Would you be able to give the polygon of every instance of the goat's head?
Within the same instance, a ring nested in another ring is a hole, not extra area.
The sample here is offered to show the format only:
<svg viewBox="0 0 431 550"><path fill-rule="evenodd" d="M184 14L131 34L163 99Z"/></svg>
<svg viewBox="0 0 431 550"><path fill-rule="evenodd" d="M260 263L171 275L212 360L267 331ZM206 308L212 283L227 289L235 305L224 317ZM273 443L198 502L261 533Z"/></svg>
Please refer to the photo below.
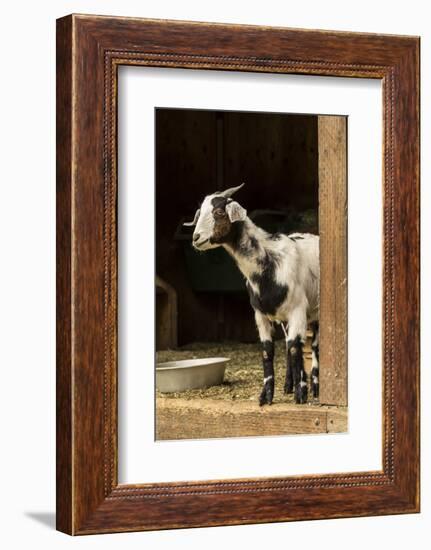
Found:
<svg viewBox="0 0 431 550"><path fill-rule="evenodd" d="M193 222L184 223L185 226L195 226L193 237L193 246L198 250L206 250L220 246L227 240L232 228L232 224L246 219L247 211L230 197L242 187L244 183L238 186L206 196L200 207L196 212Z"/></svg>

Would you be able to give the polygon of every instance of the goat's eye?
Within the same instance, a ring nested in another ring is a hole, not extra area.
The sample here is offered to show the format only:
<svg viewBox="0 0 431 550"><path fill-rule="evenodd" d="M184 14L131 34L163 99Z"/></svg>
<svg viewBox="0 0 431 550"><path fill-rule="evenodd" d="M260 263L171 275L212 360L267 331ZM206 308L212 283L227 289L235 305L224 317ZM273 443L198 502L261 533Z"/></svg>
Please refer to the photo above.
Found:
<svg viewBox="0 0 431 550"><path fill-rule="evenodd" d="M219 208L218 208L214 210L214 216L218 218L221 218L225 216L225 211L223 209Z"/></svg>

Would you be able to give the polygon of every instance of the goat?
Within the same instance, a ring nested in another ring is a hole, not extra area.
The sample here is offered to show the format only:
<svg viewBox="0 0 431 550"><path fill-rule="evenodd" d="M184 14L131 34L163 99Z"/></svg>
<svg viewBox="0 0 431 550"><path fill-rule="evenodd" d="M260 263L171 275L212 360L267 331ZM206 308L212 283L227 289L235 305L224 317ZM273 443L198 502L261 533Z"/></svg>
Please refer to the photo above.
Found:
<svg viewBox="0 0 431 550"><path fill-rule="evenodd" d="M259 399L259 405L272 404L274 393L274 323L281 324L287 342L285 393L294 393L295 402L301 404L308 400L307 376L304 369L303 350L308 322L313 329L311 385L313 397L319 397L319 284L320 278L319 255L319 236L297 233L287 235L280 233L270 234L254 224L243 207L230 197L245 184L235 187L205 197L192 222L183 224L195 227L192 240L194 248L200 252L222 246L232 256L245 279L263 351L263 386Z"/></svg>

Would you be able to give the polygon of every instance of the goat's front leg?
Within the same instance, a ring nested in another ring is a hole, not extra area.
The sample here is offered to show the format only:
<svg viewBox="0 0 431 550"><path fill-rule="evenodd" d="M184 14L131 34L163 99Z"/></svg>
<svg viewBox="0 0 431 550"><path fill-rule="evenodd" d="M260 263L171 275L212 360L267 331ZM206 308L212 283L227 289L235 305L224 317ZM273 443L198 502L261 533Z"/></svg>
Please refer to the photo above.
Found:
<svg viewBox="0 0 431 550"><path fill-rule="evenodd" d="M288 365L292 372L292 378L294 393L295 403L302 404L307 402L308 395L307 376L304 367L303 349L306 339L306 329L307 325L305 311L299 309L294 311L289 321L288 338Z"/></svg>
<svg viewBox="0 0 431 550"><path fill-rule="evenodd" d="M286 327L282 322L281 325L285 336L286 346L286 372L284 390L284 394L289 394L293 393L293 379L292 366L289 360L288 343L288 326L286 322Z"/></svg>
<svg viewBox="0 0 431 550"><path fill-rule="evenodd" d="M273 400L274 390L274 368L273 364L274 358L273 328L272 324L266 316L257 311L255 313L255 318L260 340L262 344L262 358L264 378L263 383L263 387L259 399L260 406L267 404L271 405Z"/></svg>

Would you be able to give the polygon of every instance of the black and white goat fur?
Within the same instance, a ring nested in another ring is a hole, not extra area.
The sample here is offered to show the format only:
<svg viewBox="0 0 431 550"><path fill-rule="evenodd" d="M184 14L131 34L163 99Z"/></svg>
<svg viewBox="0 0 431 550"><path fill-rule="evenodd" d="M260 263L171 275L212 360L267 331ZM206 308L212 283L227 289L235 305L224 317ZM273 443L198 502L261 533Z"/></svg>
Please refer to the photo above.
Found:
<svg viewBox="0 0 431 550"><path fill-rule="evenodd" d="M259 400L260 405L272 404L274 393L274 342L274 322L282 325L287 344L287 363L284 393L294 393L296 403L305 403L308 398L307 376L304 369L303 350L306 339L307 324L313 329L311 385L313 397L318 397L319 343L319 237L315 235L297 233L286 235L280 233L270 234L254 224L243 207L230 197L245 184L221 192L217 192L205 197L192 222L183 225L195 226L192 245L198 250L203 251L222 246L233 257L246 280L246 284L263 348L263 387Z"/></svg>

